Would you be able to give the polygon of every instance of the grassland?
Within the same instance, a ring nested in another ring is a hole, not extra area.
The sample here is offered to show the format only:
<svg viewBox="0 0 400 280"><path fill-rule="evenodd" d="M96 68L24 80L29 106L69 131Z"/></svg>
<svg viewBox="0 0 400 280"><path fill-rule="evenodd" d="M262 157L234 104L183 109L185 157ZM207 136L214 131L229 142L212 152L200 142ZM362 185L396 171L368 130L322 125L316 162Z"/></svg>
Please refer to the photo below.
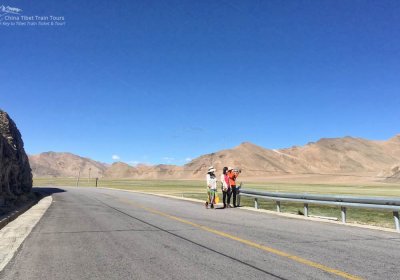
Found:
<svg viewBox="0 0 400 280"><path fill-rule="evenodd" d="M243 188L279 192L305 193L334 194L373 196L400 197L400 184L384 184L380 183L372 184L308 184L284 183L280 182L274 183L247 182L243 184ZM99 187L105 187L171 195L176 196L193 198L205 200L205 184L203 181L177 180L159 180L101 179L97 182ZM347 210L347 218L348 222L381 226L390 228L394 227L392 212L375 210L353 208ZM34 186L77 186L77 180L73 178L34 178ZM315 205L310 205L310 215L314 215L340 218L340 208L336 207ZM303 205L299 203L288 203L281 203L281 211L291 213L302 213L303 209ZM260 208L270 210L276 210L275 202L260 200ZM79 181L79 187L95 186L95 180L86 178ZM245 206L253 206L253 200L246 198L242 198L241 204Z"/></svg>

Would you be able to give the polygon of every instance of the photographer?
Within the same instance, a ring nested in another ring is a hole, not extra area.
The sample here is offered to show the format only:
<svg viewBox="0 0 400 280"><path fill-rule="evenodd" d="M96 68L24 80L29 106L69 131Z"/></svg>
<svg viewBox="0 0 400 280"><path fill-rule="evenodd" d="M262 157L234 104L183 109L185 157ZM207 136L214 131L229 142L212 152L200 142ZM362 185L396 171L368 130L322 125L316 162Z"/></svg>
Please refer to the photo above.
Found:
<svg viewBox="0 0 400 280"><path fill-rule="evenodd" d="M233 197L233 206L236 207L237 207L236 203L237 189L236 184L236 180L239 175L241 172L241 170L239 169L234 169L231 167L229 167L228 170L229 183L232 191Z"/></svg>

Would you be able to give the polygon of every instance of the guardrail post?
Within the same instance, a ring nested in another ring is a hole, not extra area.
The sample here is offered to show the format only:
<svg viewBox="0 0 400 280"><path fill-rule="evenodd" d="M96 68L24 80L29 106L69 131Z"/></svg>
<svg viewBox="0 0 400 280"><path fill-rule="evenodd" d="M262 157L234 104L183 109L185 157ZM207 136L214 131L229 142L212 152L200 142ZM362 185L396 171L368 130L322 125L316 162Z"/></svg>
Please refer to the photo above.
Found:
<svg viewBox="0 0 400 280"><path fill-rule="evenodd" d="M397 211L393 211L393 213L395 224L396 231L400 231L399 216L399 212Z"/></svg>
<svg viewBox="0 0 400 280"><path fill-rule="evenodd" d="M343 207L342 205L341 209L341 213L342 223L346 223L346 207Z"/></svg>
<svg viewBox="0 0 400 280"><path fill-rule="evenodd" d="M254 207L257 209L259 209L258 200L258 198L255 198L254 201Z"/></svg>
<svg viewBox="0 0 400 280"><path fill-rule="evenodd" d="M304 203L304 216L307 217L308 217L308 203Z"/></svg>
<svg viewBox="0 0 400 280"><path fill-rule="evenodd" d="M276 201L277 212L281 212L280 201Z"/></svg>

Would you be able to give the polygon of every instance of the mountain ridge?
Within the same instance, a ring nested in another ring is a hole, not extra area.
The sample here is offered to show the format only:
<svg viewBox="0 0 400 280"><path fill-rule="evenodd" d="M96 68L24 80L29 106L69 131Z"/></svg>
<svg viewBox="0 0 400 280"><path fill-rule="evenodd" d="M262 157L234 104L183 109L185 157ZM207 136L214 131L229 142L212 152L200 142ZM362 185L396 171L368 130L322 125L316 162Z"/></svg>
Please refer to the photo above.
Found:
<svg viewBox="0 0 400 280"><path fill-rule="evenodd" d="M356 174L367 173L376 175L386 173L395 165L400 163L400 133L387 140L378 141L348 136L340 138L322 138L315 142L310 142L303 146L293 146L289 148L277 149L268 149L247 141L232 148L205 154L194 159L182 166L162 164L154 165L147 165L141 164L134 166L121 162L116 162L110 165L68 153L47 152L36 155L29 155L34 177L76 177L79 171L87 175L90 169L92 177L151 179L196 179L203 178L208 167L213 164L220 173L223 166L231 166L240 168L244 171L243 176L253 178L292 174Z"/></svg>

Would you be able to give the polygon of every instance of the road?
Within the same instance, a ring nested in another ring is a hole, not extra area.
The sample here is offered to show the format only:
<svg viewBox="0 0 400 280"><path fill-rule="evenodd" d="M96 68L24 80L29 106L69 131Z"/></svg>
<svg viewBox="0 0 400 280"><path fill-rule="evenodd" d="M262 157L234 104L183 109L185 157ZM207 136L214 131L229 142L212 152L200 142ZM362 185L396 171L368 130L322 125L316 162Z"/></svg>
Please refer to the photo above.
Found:
<svg viewBox="0 0 400 280"><path fill-rule="evenodd" d="M10 280L23 279L219 279L399 279L400 234L311 221L294 219L239 209L206 209L198 203L149 195L114 190L90 188L77 188L69 187L53 193L53 203L25 241L13 259L0 274L0 279Z"/></svg>

